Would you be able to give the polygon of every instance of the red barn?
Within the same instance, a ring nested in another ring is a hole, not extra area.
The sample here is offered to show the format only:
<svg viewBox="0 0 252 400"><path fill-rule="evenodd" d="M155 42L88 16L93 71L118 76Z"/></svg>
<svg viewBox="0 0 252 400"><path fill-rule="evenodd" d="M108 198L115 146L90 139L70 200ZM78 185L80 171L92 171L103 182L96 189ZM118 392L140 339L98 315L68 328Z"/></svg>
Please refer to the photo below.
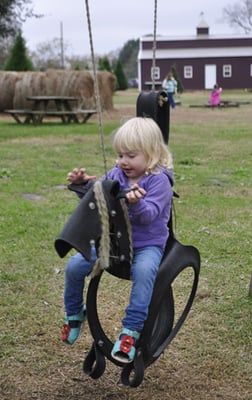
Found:
<svg viewBox="0 0 252 400"><path fill-rule="evenodd" d="M152 84L152 75L154 73L156 89L160 89L162 81L169 70L175 63L177 72L185 90L194 90L211 89L216 82L222 87L226 89L252 89L252 36L219 36L210 35L208 25L203 19L197 27L195 36L181 37L171 37L157 36L156 40L155 61L155 69L153 72L153 36L143 36L140 40L140 47L138 57L138 72L139 88L141 92L150 89Z"/></svg>

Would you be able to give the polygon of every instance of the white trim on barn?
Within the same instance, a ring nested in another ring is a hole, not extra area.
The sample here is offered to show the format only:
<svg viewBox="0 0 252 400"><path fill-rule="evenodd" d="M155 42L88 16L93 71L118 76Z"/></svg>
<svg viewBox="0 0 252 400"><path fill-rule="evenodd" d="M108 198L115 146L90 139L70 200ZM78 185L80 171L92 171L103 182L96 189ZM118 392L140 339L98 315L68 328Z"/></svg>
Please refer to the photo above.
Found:
<svg viewBox="0 0 252 400"><path fill-rule="evenodd" d="M213 40L225 39L229 40L236 39L242 39L252 37L252 35L247 35L245 36L241 34L231 35L226 34L214 35L206 34L204 35L200 35L177 36L158 36L157 34L156 40L159 42L165 42L174 41L172 42L179 41L177 42L186 41L196 41L208 39ZM149 36L144 36L140 38L140 40L143 44L143 42L148 42L153 41L153 36L151 35L147 35Z"/></svg>
<svg viewBox="0 0 252 400"><path fill-rule="evenodd" d="M213 58L220 57L248 57L251 53L251 47L244 47L240 48L234 47L218 47L214 48L192 48L194 49L187 48L160 50L156 50L156 59L172 58L173 59L196 58L204 58L209 57ZM153 54L151 50L140 50L139 54L138 59L143 60L151 59Z"/></svg>

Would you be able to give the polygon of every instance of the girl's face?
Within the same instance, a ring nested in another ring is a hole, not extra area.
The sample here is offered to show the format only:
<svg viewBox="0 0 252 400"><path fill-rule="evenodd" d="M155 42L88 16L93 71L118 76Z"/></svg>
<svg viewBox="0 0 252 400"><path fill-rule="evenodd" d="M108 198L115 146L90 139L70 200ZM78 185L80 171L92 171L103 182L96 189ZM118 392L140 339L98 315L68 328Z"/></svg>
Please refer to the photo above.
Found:
<svg viewBox="0 0 252 400"><path fill-rule="evenodd" d="M147 159L143 152L139 151L135 150L137 151L133 151L125 153L118 153L118 164L119 166L127 177L129 182L132 183L136 183L145 173L147 169Z"/></svg>

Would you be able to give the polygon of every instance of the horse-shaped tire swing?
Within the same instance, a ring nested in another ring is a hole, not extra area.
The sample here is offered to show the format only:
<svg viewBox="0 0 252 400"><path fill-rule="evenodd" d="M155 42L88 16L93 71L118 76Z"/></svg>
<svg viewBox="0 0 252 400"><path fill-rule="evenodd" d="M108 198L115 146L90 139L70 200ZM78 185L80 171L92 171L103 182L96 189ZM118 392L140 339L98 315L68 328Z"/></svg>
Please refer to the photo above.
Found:
<svg viewBox="0 0 252 400"><path fill-rule="evenodd" d="M125 365L114 359L111 355L113 344L105 332L101 324L97 304L97 297L102 275L107 272L120 279L130 280L131 244L125 207L125 193L119 191L119 182L106 179L102 181L95 181L87 191L82 185L69 185L71 189L84 195L78 206L67 222L61 234L55 242L55 247L60 257L64 257L73 247L89 260L92 245L95 245L99 256L101 238L103 234L103 217L101 216L100 201L97 197L96 185L98 186L107 210L106 216L109 227L109 237L105 238L110 244L109 265L105 272L102 268L91 280L88 287L86 301L88 325L94 340L91 348L83 363L83 371L95 380L101 377L106 367L106 358L115 364L122 368L121 380L124 385L135 387L140 385L144 377L144 372L147 367L157 360L178 332L185 320L191 308L197 289L200 267L200 257L199 252L195 247L182 245L174 235L171 215L169 223L169 235L164 254L155 283L147 319L140 337L136 344L136 354L134 360L130 363ZM169 128L169 105L164 92L152 92L145 94L140 94L137 103L137 116L147 116L155 119L163 133L165 142L168 142ZM176 306L173 289L173 284L179 274L187 269L191 271L192 286L179 317L174 315Z"/></svg>

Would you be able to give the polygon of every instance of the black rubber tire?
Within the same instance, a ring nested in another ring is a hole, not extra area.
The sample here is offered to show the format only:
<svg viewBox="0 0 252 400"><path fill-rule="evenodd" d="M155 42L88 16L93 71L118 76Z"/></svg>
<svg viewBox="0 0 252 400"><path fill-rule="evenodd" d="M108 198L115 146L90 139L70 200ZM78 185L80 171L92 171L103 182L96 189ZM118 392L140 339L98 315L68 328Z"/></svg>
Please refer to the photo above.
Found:
<svg viewBox="0 0 252 400"><path fill-rule="evenodd" d="M136 369L133 362L126 366L111 357L111 352L113 344L104 332L100 322L97 307L97 294L102 273L91 280L88 288L87 297L87 316L90 330L96 344L90 355L85 362L87 365L84 369L92 377L100 376L104 364L98 359L98 367L90 370L90 364L96 360L97 361L93 351L97 351L97 345L99 343L98 358L100 353L107 357L110 361L119 366L123 367L122 378L122 382L127 385L136 385L143 377L144 369L156 360L176 335L184 322L191 308L196 293L198 282L200 266L200 258L198 250L192 246L185 246L174 240L171 246L167 250L167 255L161 264L158 276L157 277L149 310L149 315L141 335L140 339L136 344L137 353L141 354L136 361ZM174 326L174 301L172 288L172 284L179 274L187 268L192 268L194 274L192 288L184 308ZM133 369L135 377L130 380L130 375ZM143 363L143 372L141 367Z"/></svg>
<svg viewBox="0 0 252 400"><path fill-rule="evenodd" d="M96 379L100 378L103 374L105 370L106 366L106 363L105 358L103 354L95 343L94 342L90 350L83 363L83 371L92 378Z"/></svg>
<svg viewBox="0 0 252 400"><path fill-rule="evenodd" d="M142 355L141 349L138 349L135 356L134 360L132 363L128 364L122 369L121 376L121 381L124 385L136 388L135 387L139 386L142 382L144 375L145 367Z"/></svg>

